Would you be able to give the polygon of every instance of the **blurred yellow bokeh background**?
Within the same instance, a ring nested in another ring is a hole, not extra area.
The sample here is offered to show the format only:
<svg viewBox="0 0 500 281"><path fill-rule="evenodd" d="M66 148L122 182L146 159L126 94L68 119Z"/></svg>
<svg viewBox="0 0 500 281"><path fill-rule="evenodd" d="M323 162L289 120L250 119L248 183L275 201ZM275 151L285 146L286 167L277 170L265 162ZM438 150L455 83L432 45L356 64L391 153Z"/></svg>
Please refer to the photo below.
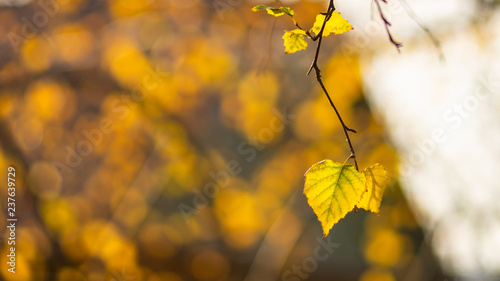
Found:
<svg viewBox="0 0 500 281"><path fill-rule="evenodd" d="M280 32L294 28L289 18L276 18L250 10L254 4L243 1L166 0L128 1L45 0L0 8L1 43L0 64L0 184L2 215L0 224L6 222L7 167L16 167L16 274L7 271L7 231L2 232L0 280L114 280L118 281L243 280L304 280L300 273L284 274L295 266L306 270L321 240L321 227L302 193L304 172L313 164L327 158L342 163L350 153L340 125L314 78L305 76L313 55L313 42L308 50L291 55L284 55ZM409 274L439 269L430 255L424 263L413 257L426 248L421 231L399 190L397 179L397 157L380 124L372 114L364 97L358 54L341 52L334 47L344 38L331 36L325 40L320 60L325 82L347 124L360 132L352 137L361 168L380 162L390 174L391 182L384 199L379 216L362 211L350 214L335 227L327 239L340 245L312 271L303 271L309 280L400 280ZM317 13L325 10L326 1L298 1L291 4L301 25L310 26Z"/></svg>

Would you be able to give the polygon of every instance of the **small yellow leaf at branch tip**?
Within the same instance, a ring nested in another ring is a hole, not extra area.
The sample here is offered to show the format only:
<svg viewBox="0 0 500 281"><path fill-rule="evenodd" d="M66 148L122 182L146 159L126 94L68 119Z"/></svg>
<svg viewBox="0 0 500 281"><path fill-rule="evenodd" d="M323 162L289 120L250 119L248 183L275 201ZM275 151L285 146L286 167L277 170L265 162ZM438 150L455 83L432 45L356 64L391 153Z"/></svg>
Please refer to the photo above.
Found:
<svg viewBox="0 0 500 281"><path fill-rule="evenodd" d="M306 49L308 44L304 37L306 35L305 31L304 31L300 29L294 29L296 30L286 31L285 32L282 38L284 39L285 52L286 54L293 53L294 53L301 50Z"/></svg>
<svg viewBox="0 0 500 281"><path fill-rule="evenodd" d="M336 35L338 35L353 29L352 25L348 23L348 21L343 18L339 12L333 12L331 17L327 22L323 31L323 36L327 36L333 33ZM323 25L326 15L318 14L314 23L310 31L318 35Z"/></svg>
<svg viewBox="0 0 500 281"><path fill-rule="evenodd" d="M252 11L255 12L262 10L266 10L268 14L272 15L276 17L282 16L282 15L286 14L292 17L295 15L295 12L288 7L282 7L276 8L270 7L263 5L257 5L252 8Z"/></svg>

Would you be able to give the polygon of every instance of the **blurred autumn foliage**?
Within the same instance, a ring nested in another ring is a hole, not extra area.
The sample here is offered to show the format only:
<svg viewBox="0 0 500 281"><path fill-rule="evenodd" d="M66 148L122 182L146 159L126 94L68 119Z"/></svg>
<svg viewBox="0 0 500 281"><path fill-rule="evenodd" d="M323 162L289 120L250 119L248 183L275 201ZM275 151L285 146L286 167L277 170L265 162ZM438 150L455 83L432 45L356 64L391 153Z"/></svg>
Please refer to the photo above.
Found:
<svg viewBox="0 0 500 281"><path fill-rule="evenodd" d="M24 5L22 0L0 8L0 113L1 123L0 178L2 194L6 194L6 169L13 165L17 170L17 269L14 275L6 271L7 245L1 241L2 280L244 280L262 274L262 280L282 280L282 273L311 255L321 234L321 227L302 194L304 173L312 164L326 158L344 161L349 154L341 127L313 78L304 76L312 58L312 49L285 56L280 34L291 24L251 12L252 5L237 1L207 1L191 0L141 1L121 0L99 1L72 0L58 1L43 0ZM308 273L309 280L399 280L408 273L423 237L395 182L386 192L379 216L364 213L350 214L349 224L341 222L333 228L329 239L341 245L313 272ZM384 131L371 114L363 95L358 59L355 55L335 52L338 37L325 41L320 62L323 66L324 80L347 124L359 132L353 139L360 167L381 162L395 180L396 154L384 140ZM317 13L325 9L325 2L300 1L292 5L302 23L311 25ZM2 224L5 220L6 202L2 198ZM417 264L417 273L427 265Z"/></svg>

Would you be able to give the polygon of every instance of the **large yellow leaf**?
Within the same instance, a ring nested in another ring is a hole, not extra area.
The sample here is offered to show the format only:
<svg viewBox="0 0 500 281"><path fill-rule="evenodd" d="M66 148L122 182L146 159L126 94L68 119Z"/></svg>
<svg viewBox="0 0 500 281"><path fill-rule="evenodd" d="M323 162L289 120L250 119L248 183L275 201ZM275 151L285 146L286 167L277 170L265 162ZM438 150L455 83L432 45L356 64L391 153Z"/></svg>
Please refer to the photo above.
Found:
<svg viewBox="0 0 500 281"><path fill-rule="evenodd" d="M326 24L323 32L323 36L327 36L333 33L336 35L338 35L353 29L352 25L339 14L341 13L333 12L331 17ZM317 35L319 34L326 15L318 14L314 23L313 27L311 28L311 32L313 32Z"/></svg>
<svg viewBox="0 0 500 281"><path fill-rule="evenodd" d="M306 173L304 193L308 199L308 203L312 208L322 225L325 238L334 224L344 217L347 213L351 211L360 200L366 188L365 185L366 180L364 174L356 170L354 166L336 163L330 160L324 160L313 165Z"/></svg>
<svg viewBox="0 0 500 281"><path fill-rule="evenodd" d="M286 31L282 38L284 39L285 53L293 53L307 48L307 42L304 37L306 35L305 31L304 31L300 29L294 29L296 30Z"/></svg>
<svg viewBox="0 0 500 281"><path fill-rule="evenodd" d="M371 167L365 169L363 173L364 173L366 180L366 192L363 196L357 207L376 213L379 213L379 209L384 191L387 185L387 173L381 164L376 164Z"/></svg>

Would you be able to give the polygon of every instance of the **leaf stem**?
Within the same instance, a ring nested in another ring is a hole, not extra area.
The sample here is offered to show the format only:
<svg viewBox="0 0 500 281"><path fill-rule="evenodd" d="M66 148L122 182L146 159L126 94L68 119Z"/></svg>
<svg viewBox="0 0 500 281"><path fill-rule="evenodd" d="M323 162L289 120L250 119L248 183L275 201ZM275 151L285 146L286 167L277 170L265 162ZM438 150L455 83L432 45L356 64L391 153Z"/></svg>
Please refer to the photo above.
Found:
<svg viewBox="0 0 500 281"><path fill-rule="evenodd" d="M344 161L343 165L345 165L353 156L353 154L350 154L348 158Z"/></svg>
<svg viewBox="0 0 500 281"><path fill-rule="evenodd" d="M318 61L322 40L324 30L327 22L331 17L332 14L335 10L335 8L333 0L330 0L328 8L326 13L324 13L325 17L323 24L316 38L318 38L318 42L314 59L307 73L308 76L313 68L316 74L316 78L322 89L328 99L331 106L334 110L341 124L349 146L350 150L350 155L346 161L352 158L354 161L356 170L360 171L359 170L356 158L354 149L350 139L349 132L357 133L356 131L346 126L339 112L333 102L322 80L321 71L318 65Z"/></svg>

